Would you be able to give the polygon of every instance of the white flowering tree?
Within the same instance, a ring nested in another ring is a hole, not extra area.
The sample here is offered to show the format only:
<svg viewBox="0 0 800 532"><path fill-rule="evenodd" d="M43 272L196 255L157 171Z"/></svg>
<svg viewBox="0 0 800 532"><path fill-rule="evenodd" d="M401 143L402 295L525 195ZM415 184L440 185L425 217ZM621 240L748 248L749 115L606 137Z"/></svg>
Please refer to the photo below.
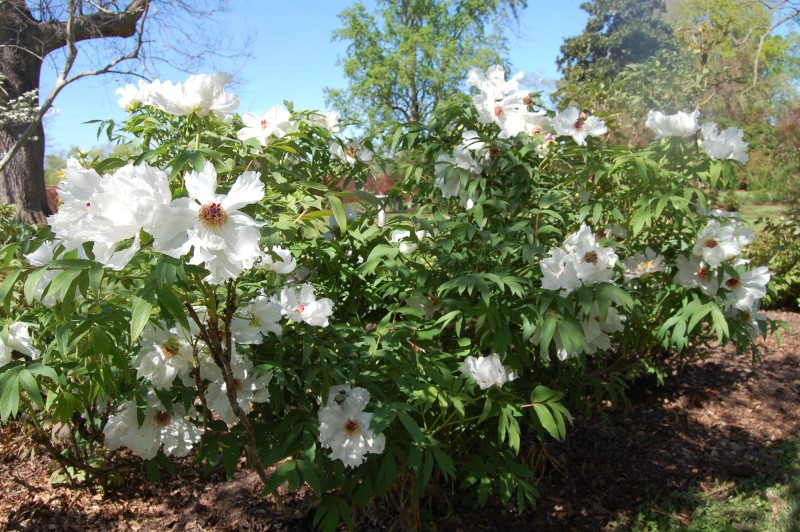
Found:
<svg viewBox="0 0 800 532"><path fill-rule="evenodd" d="M732 342L743 352L775 325L757 310L770 273L739 258L754 234L742 221L707 204L707 191L732 184L733 169L746 161L746 146L738 130L698 124L696 114L651 115L649 125L661 139L637 152L605 144L606 122L574 108L548 112L499 67L468 73L475 92L439 108L427 125L399 126L375 154L370 140L356 144L341 136L336 115L279 108L237 114L239 99L226 89L228 75L196 75L180 83L155 81L121 89L120 104L132 114L113 135L136 139L141 150L127 159L109 158L89 169L71 160L59 189L62 205L35 238L2 248L5 279L0 286L0 417L25 419L67 475L79 468L89 481L110 481L137 462L116 451L126 447L153 472L190 453L209 468L219 460L231 476L243 453L268 490L307 483L317 497L315 525L328 530L353 522L352 510L394 491L412 519L431 485L446 486L481 504L492 498L532 505L538 496L530 461L546 439L566 437L571 409L622 396L625 381L645 372L661 372L664 360L678 352L687 357L707 341ZM381 202L359 188L371 172L389 169L406 177L394 193L413 196L419 211L395 217L382 228L374 221ZM48 435L55 424L68 427L71 437L54 444ZM700 151L688 137L699 130L703 138ZM349 211L345 201L359 199L361 213Z"/></svg>

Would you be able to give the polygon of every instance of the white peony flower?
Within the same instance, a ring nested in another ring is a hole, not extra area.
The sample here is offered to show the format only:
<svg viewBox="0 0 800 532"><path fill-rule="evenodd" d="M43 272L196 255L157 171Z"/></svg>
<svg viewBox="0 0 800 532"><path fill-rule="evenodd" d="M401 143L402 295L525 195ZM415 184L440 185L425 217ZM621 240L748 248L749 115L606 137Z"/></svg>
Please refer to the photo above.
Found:
<svg viewBox="0 0 800 532"><path fill-rule="evenodd" d="M89 210L95 197L101 190L101 176L95 171L91 169L85 169L75 158L70 158L67 162L64 177L57 186L58 197L61 202L57 213L48 217L48 223L56 235L62 242L67 252L75 249L91 239L87 233L93 225L93 219Z"/></svg>
<svg viewBox="0 0 800 532"><path fill-rule="evenodd" d="M707 123L702 126L701 131L703 138L701 145L702 148L711 159L716 160L732 159L745 164L749 159L747 152L748 144L743 141L743 132L740 128L730 127L719 134L716 123Z"/></svg>
<svg viewBox="0 0 800 532"><path fill-rule="evenodd" d="M487 357L481 356L482 357L467 356L458 370L467 376L473 378L481 389L484 390L494 385L500 387L507 382L518 378L518 375L508 366L503 365L498 354L495 353Z"/></svg>
<svg viewBox="0 0 800 532"><path fill-rule="evenodd" d="M576 289L582 285L570 253L558 247L551 250L548 257L540 261L540 267L543 275L542 280L542 288L555 291L560 289L562 297L565 297Z"/></svg>
<svg viewBox="0 0 800 532"><path fill-rule="evenodd" d="M678 271L674 279L675 283L688 288L698 288L706 295L713 296L718 292L719 284L715 274L703 260L703 256L692 255L691 257L679 256L677 264Z"/></svg>
<svg viewBox="0 0 800 532"><path fill-rule="evenodd" d="M237 342L247 344L261 343L268 333L272 333L278 336L282 334L282 328L279 322L282 315L282 306L271 299L264 296L259 296L248 305L240 308L239 314L232 319L230 327L234 338Z"/></svg>
<svg viewBox="0 0 800 532"><path fill-rule="evenodd" d="M162 83L154 82L150 87L147 103L169 114L179 116L188 115L193 113L201 117L212 113L220 119L225 119L239 107L239 97L223 89L232 79L230 74L219 72L212 76L204 74L191 75L185 82L174 85L169 82Z"/></svg>
<svg viewBox="0 0 800 532"><path fill-rule="evenodd" d="M372 161L372 153L366 148L353 141L347 140L342 143L333 141L329 142L329 147L331 154L350 166L354 168L356 160L366 163Z"/></svg>
<svg viewBox="0 0 800 532"><path fill-rule="evenodd" d="M153 232L154 212L158 205L167 205L172 199L167 174L159 169L144 164L137 166L129 164L104 177L100 182L101 188L95 196L89 211L92 216L92 225L85 232L93 243L95 256L98 261L116 270L121 269L139 249L139 233L142 229L149 233ZM116 251L117 243L134 238L133 244L125 250Z"/></svg>
<svg viewBox="0 0 800 532"><path fill-rule="evenodd" d="M696 110L691 113L679 112L673 115L665 115L661 112L651 110L648 115L645 125L653 131L656 135L655 140L670 136L681 137L687 137L696 133L700 126L697 122L699 111Z"/></svg>
<svg viewBox="0 0 800 532"><path fill-rule="evenodd" d="M161 444L156 426L152 423L152 419L146 415L144 422L140 427L138 423L136 402L130 400L125 400L115 413L111 414L104 428L105 437L104 444L106 448L113 450L123 447L128 447L134 454L145 459L150 459L155 457Z"/></svg>
<svg viewBox="0 0 800 532"><path fill-rule="evenodd" d="M590 227L582 224L578 232L568 236L564 243L564 248L570 253L578 278L586 286L602 282L610 282L613 272L613 268L618 258L616 254L612 248L604 248L599 245L595 236Z"/></svg>
<svg viewBox="0 0 800 532"><path fill-rule="evenodd" d="M13 322L8 327L8 334L6 343L0 337L0 367L4 366L12 361L12 352L16 351L29 357L34 360L40 358L40 351L33 346L32 340L28 328L31 324L23 322Z"/></svg>
<svg viewBox="0 0 800 532"><path fill-rule="evenodd" d="M480 68L472 68L468 73L467 80L467 84L476 88L481 92L487 95L490 100L496 100L501 98L508 93L518 90L520 81L525 75L520 71L508 80L505 80L505 72L503 66L495 65L488 68L486 75Z"/></svg>
<svg viewBox="0 0 800 532"><path fill-rule="evenodd" d="M399 251L403 254L410 254L417 250L419 244L411 238L411 232L408 230L394 230L390 235L390 242L394 244L399 244ZM422 230L418 230L414 232L417 241L422 241L424 238L432 236L426 231Z"/></svg>
<svg viewBox="0 0 800 532"><path fill-rule="evenodd" d="M145 459L153 459L162 445L166 454L179 457L186 456L202 437L203 429L188 421L183 405L177 403L172 405L171 412L164 406L152 391L148 396L145 418L141 426L138 424L136 403L131 400L124 401L116 412L110 416L104 429L105 435L105 446L112 450L127 446L135 454Z"/></svg>
<svg viewBox="0 0 800 532"><path fill-rule="evenodd" d="M297 263L290 251L278 246L273 246L269 252L265 253L262 259L267 269L279 274L290 274L296 269ZM275 260L274 255L278 255L279 259Z"/></svg>
<svg viewBox="0 0 800 532"><path fill-rule="evenodd" d="M570 107L563 111L556 113L556 115L552 120L552 124L558 136L571 136L578 145L586 146L586 138L589 136L600 136L607 133L607 129L603 121L594 116L588 116L584 113L579 111L576 107Z"/></svg>
<svg viewBox="0 0 800 532"><path fill-rule="evenodd" d="M311 116L316 121L331 132L339 132L340 130L339 119L340 121L340 116L337 112L333 111L329 111L323 115L320 111Z"/></svg>
<svg viewBox="0 0 800 532"><path fill-rule="evenodd" d="M588 354L592 354L600 350L607 350L611 348L611 339L609 335L614 333L623 331L627 317L619 313L617 309L613 307L608 307L606 318L602 319L596 301L591 306L589 315L584 317L581 324L585 340L585 344L583 351Z"/></svg>
<svg viewBox="0 0 800 532"><path fill-rule="evenodd" d="M767 291L766 286L770 279L770 273L767 267L762 266L746 271L739 271L738 277L733 277L726 273L723 277L722 287L728 290L726 294L727 306L730 308L736 308L743 311L747 311L756 308L760 299L766 295Z"/></svg>
<svg viewBox="0 0 800 532"><path fill-rule="evenodd" d="M169 203L171 196L167 176L163 171L146 165L133 166L129 164L117 170L113 174L102 177L93 170L84 169L76 159L69 159L65 176L58 189L62 204L57 213L48 217L48 221L57 237L62 241L67 251L75 249L87 242L92 242L96 261L117 270L125 266L139 249L139 232L143 229L149 232L152 228L154 209L159 205ZM119 252L116 248L118 243L133 238L133 244Z"/></svg>
<svg viewBox="0 0 800 532"><path fill-rule="evenodd" d="M642 277L657 272L664 271L665 267L663 256L657 253L649 247L643 252L638 253L628 258L623 261L624 272L624 276L626 280Z"/></svg>
<svg viewBox="0 0 800 532"><path fill-rule="evenodd" d="M167 390L171 388L176 377L180 378L184 385L191 386L195 383L191 375L194 359L192 346L188 340L188 334L185 330L179 333L177 327L167 328L162 323L162 328L156 328L148 323L142 333L141 346L133 365L137 370L137 374L151 382L154 387Z"/></svg>
<svg viewBox="0 0 800 532"><path fill-rule="evenodd" d="M701 256L710 267L716 267L726 260L737 256L742 252L743 242L747 241L747 236L742 233L737 226L733 224L723 225L717 220L710 220L704 229L698 233L697 239L692 251L693 255Z"/></svg>
<svg viewBox="0 0 800 532"><path fill-rule="evenodd" d="M367 390L358 387L354 388L344 385L330 387L327 401L318 413L320 440L321 447L331 449L330 460L340 459L346 467L355 467L364 462L366 453L382 453L385 447L385 438L383 434L375 436L370 426L372 414L364 412L370 396Z"/></svg>
<svg viewBox="0 0 800 532"><path fill-rule="evenodd" d="M148 103L151 85L139 79L138 88L132 84L128 84L124 87L117 88L116 92L120 97L117 103L123 109L129 113L139 105Z"/></svg>
<svg viewBox="0 0 800 532"><path fill-rule="evenodd" d="M325 327L329 324L328 318L332 315L333 310L333 301L328 298L316 299L313 285L304 283L298 286L294 285L286 286L282 289L280 297L280 304L289 319L295 322L302 321L312 326Z"/></svg>
<svg viewBox="0 0 800 532"><path fill-rule="evenodd" d="M221 284L230 279L235 279L244 271L252 267L262 254L259 244L260 233L258 229L262 224L239 210L243 206L260 201L264 195L264 187L258 172L248 171L239 176L227 195L216 194L217 180L216 172L211 162L207 162L201 173L189 172L185 178L185 185L190 197L180 198L157 208L155 214L155 223L152 233L154 238L153 250L178 258L192 251L191 264L203 264L210 272L205 280L214 284Z"/></svg>
<svg viewBox="0 0 800 532"><path fill-rule="evenodd" d="M255 370L251 361L240 354L232 353L231 358L231 369L233 374L237 403L242 410L247 413L252 409L252 403L268 402L270 395L267 387L273 375L271 371L261 372ZM232 408L227 395L227 385L221 377L220 380L212 382L208 386L206 396L207 406L218 415L220 419L229 424L237 421L237 417Z"/></svg>
<svg viewBox="0 0 800 532"><path fill-rule="evenodd" d="M288 111L277 104L262 116L259 116L252 113L246 113L242 116L242 120L245 126L237 132L237 137L242 141L252 138L257 139L262 146L266 146L268 142L268 137L272 136L278 138L285 136L287 130L292 124L290 120L291 115Z"/></svg>

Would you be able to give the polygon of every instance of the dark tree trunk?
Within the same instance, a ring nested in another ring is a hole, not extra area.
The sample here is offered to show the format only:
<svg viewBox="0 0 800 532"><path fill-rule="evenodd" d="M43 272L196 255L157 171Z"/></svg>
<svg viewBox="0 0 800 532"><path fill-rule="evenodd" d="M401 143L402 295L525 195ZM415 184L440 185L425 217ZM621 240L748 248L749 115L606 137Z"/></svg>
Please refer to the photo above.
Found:
<svg viewBox="0 0 800 532"><path fill-rule="evenodd" d="M0 103L6 103L39 88L40 72L45 51L36 23L30 15L24 2L16 0L0 0L0 73L5 79L0 86ZM40 124L33 135L23 145L17 154L0 174L0 202L16 204L18 218L29 223L44 224L46 216L51 214L47 201L44 178L44 130ZM0 154L7 153L28 127L31 122L0 120Z"/></svg>

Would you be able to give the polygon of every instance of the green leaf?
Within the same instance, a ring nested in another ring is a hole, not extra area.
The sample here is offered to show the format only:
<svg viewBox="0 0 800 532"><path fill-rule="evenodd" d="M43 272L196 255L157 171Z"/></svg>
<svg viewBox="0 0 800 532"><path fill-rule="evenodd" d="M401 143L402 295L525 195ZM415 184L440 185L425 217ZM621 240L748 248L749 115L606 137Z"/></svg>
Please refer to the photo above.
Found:
<svg viewBox="0 0 800 532"><path fill-rule="evenodd" d="M51 367L45 365L38 362L34 362L36 363L32 363L26 367L27 371L34 375L46 377L55 382L58 380L58 376L55 370Z"/></svg>
<svg viewBox="0 0 800 532"><path fill-rule="evenodd" d="M13 270L7 274L2 284L0 284L0 302L8 315L10 312L10 308L11 296L13 292L13 287L21 273L21 270Z"/></svg>
<svg viewBox="0 0 800 532"><path fill-rule="evenodd" d="M718 339L722 341L730 336L727 321L723 313L716 304L710 304L713 305L711 309L712 327Z"/></svg>
<svg viewBox="0 0 800 532"><path fill-rule="evenodd" d="M0 383L0 421L5 422L11 417L16 416L19 410L19 385L20 381L16 377L16 371L11 370L1 375L4 377Z"/></svg>
<svg viewBox="0 0 800 532"><path fill-rule="evenodd" d="M168 318L173 318L186 330L190 329L187 315L184 306L176 292L170 286L156 287L156 295L163 314Z"/></svg>
<svg viewBox="0 0 800 532"><path fill-rule="evenodd" d="M338 197L334 195L328 195L328 199L330 203L333 215L339 227L340 231L343 235L346 231L347 225L347 217L342 200Z"/></svg>
<svg viewBox="0 0 800 532"><path fill-rule="evenodd" d="M542 404L538 404L534 403L533 407L542 426L553 438L559 440L561 439L556 422L549 408Z"/></svg>
<svg viewBox="0 0 800 532"><path fill-rule="evenodd" d="M419 443L423 441L424 437L418 425L409 414L404 411L400 410L397 412L397 416L406 429L409 433L414 441Z"/></svg>
<svg viewBox="0 0 800 532"><path fill-rule="evenodd" d="M446 453L437 447L431 447L430 450L431 450L436 461L445 478L455 479L456 469L453 461L449 454Z"/></svg>
<svg viewBox="0 0 800 532"><path fill-rule="evenodd" d="M708 313L712 311L712 308L716 308L716 305L713 303L708 303L698 308L695 312L693 312L689 321L687 329L690 334L693 331L695 327Z"/></svg>
<svg viewBox="0 0 800 532"><path fill-rule="evenodd" d="M153 305L148 301L137 296L134 296L132 303L131 319L130 324L130 329L131 343L134 344L137 340L150 319L150 315Z"/></svg>
<svg viewBox="0 0 800 532"><path fill-rule="evenodd" d="M34 376L26 369L21 369L17 375L19 380L28 396L40 410L44 408L44 400L42 396L37 382Z"/></svg>
<svg viewBox="0 0 800 532"><path fill-rule="evenodd" d="M48 270L48 266L44 266L35 270L28 275L23 288L23 293L26 301L29 305L33 304L35 300L34 298L36 289L39 285L43 276Z"/></svg>
<svg viewBox="0 0 800 532"><path fill-rule="evenodd" d="M297 467L302 477L305 481L309 485L316 495L320 495L323 493L322 488L322 484L318 475L315 469L315 464L311 461L299 459L301 460L297 460Z"/></svg>
<svg viewBox="0 0 800 532"><path fill-rule="evenodd" d="M543 385L539 385L534 388L531 394L531 403L545 403L550 399L555 396L560 396L561 394Z"/></svg>

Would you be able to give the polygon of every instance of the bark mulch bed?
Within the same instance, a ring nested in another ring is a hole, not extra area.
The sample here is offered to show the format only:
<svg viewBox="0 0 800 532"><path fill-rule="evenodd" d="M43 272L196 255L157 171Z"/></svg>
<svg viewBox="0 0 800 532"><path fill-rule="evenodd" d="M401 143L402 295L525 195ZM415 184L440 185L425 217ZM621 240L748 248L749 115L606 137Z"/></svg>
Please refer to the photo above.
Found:
<svg viewBox="0 0 800 532"><path fill-rule="evenodd" d="M433 530L603 530L612 521L634 513L643 502L666 497L669 493L709 487L716 481L739 483L762 477L788 442L797 442L800 419L800 314L772 311L770 317L788 322L794 332L784 333L779 347L773 338L763 342L762 363L753 365L748 357L736 357L731 349L713 349L706 360L688 363L660 388L643 380L630 390L631 405L588 418L578 417L565 442L549 444L548 450L561 466L550 470L538 487L543 496L537 509L520 516L512 509L493 507L478 511L460 510ZM158 484L148 484L142 475L127 475L117 491L103 494L48 485L52 466L47 458L23 446L13 426L0 429L0 530L310 530L310 516L300 519L279 513L270 498L260 498L260 483L254 474L240 470L232 483L221 476L170 478ZM361 520L363 530L401 528L400 521L375 507ZM290 507L302 507L302 494L286 493L281 501Z"/></svg>

